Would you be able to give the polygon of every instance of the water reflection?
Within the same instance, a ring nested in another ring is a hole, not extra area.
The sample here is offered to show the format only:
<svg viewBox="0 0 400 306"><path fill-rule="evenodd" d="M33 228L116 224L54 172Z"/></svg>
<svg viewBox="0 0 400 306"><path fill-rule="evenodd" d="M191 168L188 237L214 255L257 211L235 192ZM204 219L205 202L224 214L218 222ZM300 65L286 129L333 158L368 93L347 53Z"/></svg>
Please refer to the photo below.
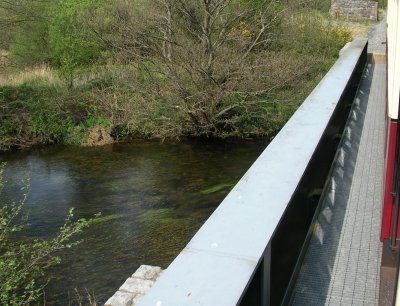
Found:
<svg viewBox="0 0 400 306"><path fill-rule="evenodd" d="M265 147L265 142L220 143L188 142L177 144L162 144L151 142L141 142L134 144L121 144L96 148L74 148L54 147L1 155L0 160L7 160L5 178L8 182L3 196L10 199L17 194L21 178L30 178L31 190L26 204L30 225L24 235L38 237L50 236L62 223L69 209L74 207L77 217L89 217L98 212L107 217L104 221L94 225L84 233L85 242L63 254L63 263L52 271L53 281L46 289L47 305L65 305L70 298L67 294L76 288L94 291L98 301L105 301L140 264L158 265L165 268L181 250L229 191L229 187L239 179ZM217 188L212 192L201 192L214 186L222 184L224 188Z"/></svg>

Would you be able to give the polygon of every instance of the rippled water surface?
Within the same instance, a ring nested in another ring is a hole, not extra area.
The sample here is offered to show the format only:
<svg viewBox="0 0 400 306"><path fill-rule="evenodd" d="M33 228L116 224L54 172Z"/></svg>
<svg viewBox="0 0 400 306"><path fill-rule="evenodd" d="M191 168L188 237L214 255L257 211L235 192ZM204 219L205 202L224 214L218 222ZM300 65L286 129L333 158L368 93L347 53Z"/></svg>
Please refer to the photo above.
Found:
<svg viewBox="0 0 400 306"><path fill-rule="evenodd" d="M75 216L88 218L98 212L102 212L102 219L85 231L83 243L63 254L63 263L51 272L53 280L46 288L46 305L68 305L74 298L74 288L85 291L93 292L99 302L103 302L142 264L156 265L166 268L218 205L266 146L265 142L222 143L218 142L185 142L177 144L162 144L155 142L143 142L92 148L52 147L0 155L0 161L7 161L4 177L7 182L2 197L15 199L20 193L21 179L30 178L30 193L25 207L29 214L29 224L25 236L36 237L51 236L62 223L70 208L75 208Z"/></svg>

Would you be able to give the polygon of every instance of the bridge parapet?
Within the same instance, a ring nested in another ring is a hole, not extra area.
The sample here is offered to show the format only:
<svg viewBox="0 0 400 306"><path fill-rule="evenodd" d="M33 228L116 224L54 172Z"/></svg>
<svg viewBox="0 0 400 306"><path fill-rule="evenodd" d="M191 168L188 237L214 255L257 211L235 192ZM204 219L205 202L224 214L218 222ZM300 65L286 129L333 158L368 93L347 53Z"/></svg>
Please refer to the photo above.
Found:
<svg viewBox="0 0 400 306"><path fill-rule="evenodd" d="M290 299L290 289L299 267L299 258L304 253L304 249L318 205L319 198L335 154L367 57L366 51L367 39L356 39L341 51L339 59L284 127L183 250L139 303L142 306L149 305L153 306L214 305L222 306L241 305L277 305Z"/></svg>

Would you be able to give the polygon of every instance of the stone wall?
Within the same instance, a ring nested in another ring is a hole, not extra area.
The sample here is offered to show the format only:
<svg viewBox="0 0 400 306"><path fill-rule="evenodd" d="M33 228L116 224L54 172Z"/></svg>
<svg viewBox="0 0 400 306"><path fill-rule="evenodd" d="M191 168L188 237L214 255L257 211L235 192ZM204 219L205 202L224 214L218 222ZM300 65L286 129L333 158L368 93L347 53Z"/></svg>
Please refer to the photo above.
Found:
<svg viewBox="0 0 400 306"><path fill-rule="evenodd" d="M105 306L135 306L142 298L146 293L153 285L160 276L163 270L159 267L150 266L146 265L141 265L138 269L132 276L128 278L125 282L119 289L105 304Z"/></svg>
<svg viewBox="0 0 400 306"><path fill-rule="evenodd" d="M332 16L339 18L352 19L363 19L378 20L378 2L371 0L332 0L330 12Z"/></svg>

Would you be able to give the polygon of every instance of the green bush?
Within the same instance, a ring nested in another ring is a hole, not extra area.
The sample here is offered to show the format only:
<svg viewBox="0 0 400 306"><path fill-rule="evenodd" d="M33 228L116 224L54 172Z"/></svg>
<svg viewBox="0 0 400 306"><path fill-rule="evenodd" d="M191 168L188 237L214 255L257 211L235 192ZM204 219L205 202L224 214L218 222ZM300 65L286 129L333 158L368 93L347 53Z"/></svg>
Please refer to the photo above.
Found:
<svg viewBox="0 0 400 306"><path fill-rule="evenodd" d="M0 106L4 111L0 113L0 119L2 123L0 126L0 149L15 145L19 143L21 139L30 139L35 142L44 143L54 143L63 138L68 129L71 119L67 109L58 105L57 101L67 96L55 86L29 82L16 86L6 86L0 87ZM6 136L10 137L7 142Z"/></svg>
<svg viewBox="0 0 400 306"><path fill-rule="evenodd" d="M60 73L67 81L70 87L72 87L75 73L78 69L91 66L98 61L103 54L103 46L99 43L92 30L90 30L85 22L89 10L96 10L105 1L97 0L86 0L82 1L68 0L57 0L52 7L52 17L49 23L49 43L52 50L51 55L54 65L58 67Z"/></svg>
<svg viewBox="0 0 400 306"><path fill-rule="evenodd" d="M384 9L387 8L388 0L378 0L379 7Z"/></svg>
<svg viewBox="0 0 400 306"><path fill-rule="evenodd" d="M82 145L87 141L88 137L89 129L95 127L102 127L108 129L110 126L110 121L106 119L102 118L94 117L89 117L89 118L80 123L76 125L69 124L66 131L64 139L64 143L70 145Z"/></svg>
<svg viewBox="0 0 400 306"><path fill-rule="evenodd" d="M11 52L11 58L13 62L21 66L30 66L38 64L47 63L49 60L50 49L48 43L48 0L44 0L42 1L15 1L14 6L10 5L8 7L4 12L9 18L8 22L9 28L10 44L9 48Z"/></svg>
<svg viewBox="0 0 400 306"><path fill-rule="evenodd" d="M94 219L90 220L81 219L73 221L73 210L71 209L65 220L64 225L60 227L58 232L52 239L44 239L26 240L16 239L16 235L28 225L26 218L23 214L23 207L29 191L27 185L23 190L22 199L11 203L4 202L1 197L1 192L4 186L3 175L4 163L0 167L0 305L25 305L37 303L43 293L44 285L50 280L46 276L47 269L55 265L60 263L59 252L64 249L70 248L82 242L75 239L76 235L81 233L83 229L90 225Z"/></svg>

